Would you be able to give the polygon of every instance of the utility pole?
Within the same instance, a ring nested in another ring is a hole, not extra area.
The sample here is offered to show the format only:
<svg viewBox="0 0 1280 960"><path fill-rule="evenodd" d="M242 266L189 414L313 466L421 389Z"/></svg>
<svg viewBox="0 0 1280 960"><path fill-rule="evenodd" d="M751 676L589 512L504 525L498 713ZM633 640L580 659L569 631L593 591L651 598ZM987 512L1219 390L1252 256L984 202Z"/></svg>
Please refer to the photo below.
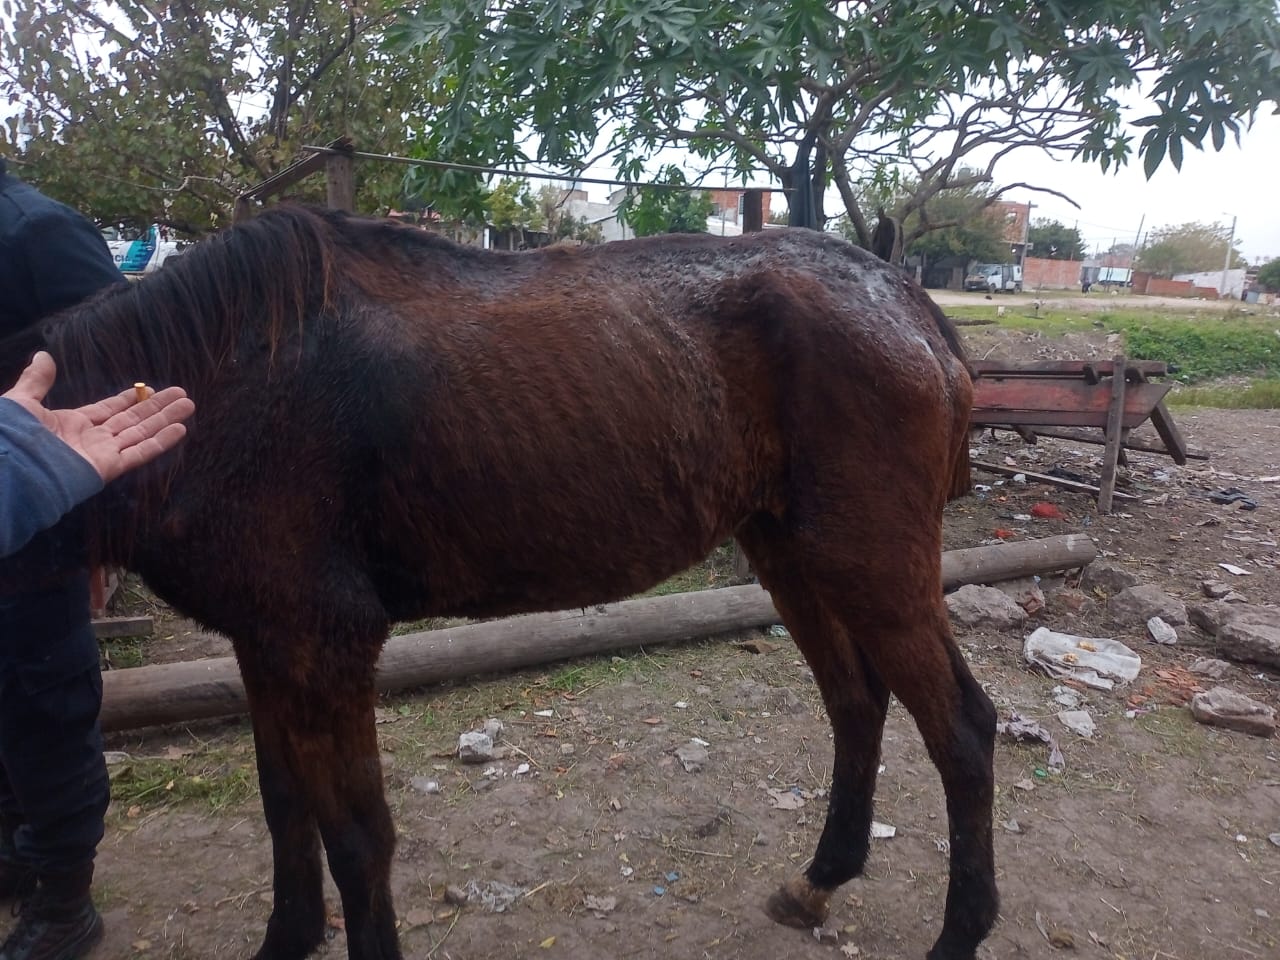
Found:
<svg viewBox="0 0 1280 960"><path fill-rule="evenodd" d="M1232 248L1234 237L1234 233L1237 221L1237 217L1233 215L1232 222L1229 234L1221 281L1220 292L1220 298L1227 296L1227 276L1230 265Z"/></svg>
<svg viewBox="0 0 1280 960"><path fill-rule="evenodd" d="M1129 267L1131 271L1135 264L1143 229L1145 222L1145 213L1141 216L1138 229L1135 238L1134 248L1131 254Z"/></svg>

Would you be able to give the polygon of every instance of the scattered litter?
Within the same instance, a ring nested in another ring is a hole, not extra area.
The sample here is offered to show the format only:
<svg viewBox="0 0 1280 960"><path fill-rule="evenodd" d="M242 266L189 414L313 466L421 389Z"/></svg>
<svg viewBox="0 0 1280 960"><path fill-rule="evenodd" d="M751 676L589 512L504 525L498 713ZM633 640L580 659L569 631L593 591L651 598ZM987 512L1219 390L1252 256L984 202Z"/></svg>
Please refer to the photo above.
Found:
<svg viewBox="0 0 1280 960"><path fill-rule="evenodd" d="M105 762L108 766L116 765L130 762L132 759L131 755L123 751L105 751L103 755Z"/></svg>
<svg viewBox="0 0 1280 960"><path fill-rule="evenodd" d="M620 869L621 876L625 879L629 879L634 873L634 868L630 866L622 866Z"/></svg>
<svg viewBox="0 0 1280 960"><path fill-rule="evenodd" d="M488 718L483 725L483 731L496 743L504 729L502 721L496 718Z"/></svg>
<svg viewBox="0 0 1280 960"><path fill-rule="evenodd" d="M1149 635L1154 642L1164 645L1173 645L1178 641L1176 630L1159 616L1153 616L1147 620L1146 624Z"/></svg>
<svg viewBox="0 0 1280 960"><path fill-rule="evenodd" d="M673 884L680 879L680 874L674 870L670 872L666 873L664 878L668 884Z"/></svg>
<svg viewBox="0 0 1280 960"><path fill-rule="evenodd" d="M1219 504L1239 504L1239 508L1243 510L1255 510L1258 504L1243 491L1236 487L1230 487L1209 494L1208 498L1211 502Z"/></svg>
<svg viewBox="0 0 1280 960"><path fill-rule="evenodd" d="M1219 562L1218 566L1229 573L1236 576L1246 576L1251 575L1251 572L1238 566L1229 563Z"/></svg>
<svg viewBox="0 0 1280 960"><path fill-rule="evenodd" d="M786 810L798 810L804 807L806 801L798 790L769 788L767 792L770 797L771 806L775 809Z"/></svg>
<svg viewBox="0 0 1280 960"><path fill-rule="evenodd" d="M1280 847L1280 832L1276 833L1273 833L1268 836L1268 840L1276 847Z"/></svg>
<svg viewBox="0 0 1280 960"><path fill-rule="evenodd" d="M1055 632L1040 626L1027 639L1024 646L1024 657L1030 664L1038 666L1054 677L1075 679L1090 687L1106 690L1112 689L1116 682L1128 682L1137 677L1141 667L1141 658L1122 643L1106 638L1086 638Z"/></svg>
<svg viewBox="0 0 1280 960"><path fill-rule="evenodd" d="M1061 686L1055 686L1052 690L1052 695L1054 702L1068 709L1075 709L1079 707L1082 701L1081 693L1069 687Z"/></svg>
<svg viewBox="0 0 1280 960"><path fill-rule="evenodd" d="M478 903L487 911L497 913L505 912L509 908L527 892L526 888L497 881L478 881L473 879L467 882L464 889L468 903Z"/></svg>
<svg viewBox="0 0 1280 960"><path fill-rule="evenodd" d="M783 639L790 639L791 635L784 625L777 624L769 627L768 631L770 636Z"/></svg>
<svg viewBox="0 0 1280 960"><path fill-rule="evenodd" d="M1016 819L1011 818L1001 824L1006 831L1015 834L1020 834L1024 832L1023 829Z"/></svg>
<svg viewBox="0 0 1280 960"><path fill-rule="evenodd" d="M690 743L682 745L674 752L687 774L700 771L709 759L707 747L703 744L691 741Z"/></svg>
<svg viewBox="0 0 1280 960"><path fill-rule="evenodd" d="M686 710L689 706L688 702L684 701L676 701L673 706L677 709L682 710Z"/></svg>
<svg viewBox="0 0 1280 960"><path fill-rule="evenodd" d="M607 896L599 897L589 894L584 897L584 906L598 918L602 918L616 909L617 903L617 898L613 896Z"/></svg>
<svg viewBox="0 0 1280 960"><path fill-rule="evenodd" d="M550 709L546 709L544 710L534 711L533 716L541 718L550 718L554 716L554 711Z"/></svg>
<svg viewBox="0 0 1280 960"><path fill-rule="evenodd" d="M894 826L873 820L871 824L870 834L873 839L890 839L896 837L896 827Z"/></svg>
<svg viewBox="0 0 1280 960"><path fill-rule="evenodd" d="M1010 720L997 723L997 732L1018 741L1034 741L1046 743L1050 748L1049 765L1057 770L1065 767L1065 760L1053 735L1037 721L1025 718L1015 712L1010 715Z"/></svg>
<svg viewBox="0 0 1280 960"><path fill-rule="evenodd" d="M531 768L529 763L525 762L518 765L512 773L516 776L520 776L529 773Z"/></svg>
<svg viewBox="0 0 1280 960"><path fill-rule="evenodd" d="M1058 713L1057 718L1067 729L1086 739L1091 739L1096 730L1096 725L1091 715L1086 710L1074 710L1072 711L1062 711Z"/></svg>
<svg viewBox="0 0 1280 960"><path fill-rule="evenodd" d="M856 958L862 955L859 947L853 944L845 944L840 947L840 951L844 956Z"/></svg>
<svg viewBox="0 0 1280 960"><path fill-rule="evenodd" d="M1030 515L1035 518L1061 520L1066 519L1066 515L1056 504L1048 502L1040 502L1033 505L1030 511Z"/></svg>
<svg viewBox="0 0 1280 960"><path fill-rule="evenodd" d="M430 795L438 794L442 791L439 782L428 778L417 776L410 779L410 784L412 788L422 793Z"/></svg>
<svg viewBox="0 0 1280 960"><path fill-rule="evenodd" d="M666 887L659 885L653 886L653 894L658 897L664 896L666 892Z"/></svg>
<svg viewBox="0 0 1280 960"><path fill-rule="evenodd" d="M838 942L839 936L838 927L827 925L829 926L815 927L812 928L812 934L819 943L828 943L833 944Z"/></svg>

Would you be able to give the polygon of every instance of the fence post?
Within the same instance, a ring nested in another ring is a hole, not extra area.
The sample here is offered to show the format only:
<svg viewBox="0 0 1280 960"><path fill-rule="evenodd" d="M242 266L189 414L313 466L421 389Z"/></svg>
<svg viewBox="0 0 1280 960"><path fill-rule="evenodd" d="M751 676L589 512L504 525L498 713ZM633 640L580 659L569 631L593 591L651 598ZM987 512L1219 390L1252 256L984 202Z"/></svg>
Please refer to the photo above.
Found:
<svg viewBox="0 0 1280 960"><path fill-rule="evenodd" d="M353 157L348 153L331 153L326 157L325 166L327 197L327 205L331 208L354 213L354 194Z"/></svg>

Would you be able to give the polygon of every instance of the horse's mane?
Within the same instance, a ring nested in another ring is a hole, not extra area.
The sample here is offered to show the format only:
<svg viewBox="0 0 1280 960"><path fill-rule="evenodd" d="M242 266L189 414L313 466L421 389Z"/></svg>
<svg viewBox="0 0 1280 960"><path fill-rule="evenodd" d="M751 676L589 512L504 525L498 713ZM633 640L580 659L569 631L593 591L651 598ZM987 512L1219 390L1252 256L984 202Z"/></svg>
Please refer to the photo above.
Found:
<svg viewBox="0 0 1280 960"><path fill-rule="evenodd" d="M195 393L223 367L239 348L250 343L264 347L273 356L285 337L303 327L308 317L330 308L338 281L337 219L297 205L273 209L242 225L208 238L140 282L111 288L80 305L44 321L40 326L41 337L60 365L60 376L51 399L54 404L83 403L142 379L155 387L178 384Z"/></svg>

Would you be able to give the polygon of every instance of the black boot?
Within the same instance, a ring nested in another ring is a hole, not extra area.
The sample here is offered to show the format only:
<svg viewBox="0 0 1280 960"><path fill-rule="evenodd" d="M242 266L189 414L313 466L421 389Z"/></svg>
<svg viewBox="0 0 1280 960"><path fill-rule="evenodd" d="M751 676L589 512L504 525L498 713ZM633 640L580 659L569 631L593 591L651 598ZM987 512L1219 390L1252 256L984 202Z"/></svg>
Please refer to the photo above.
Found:
<svg viewBox="0 0 1280 960"><path fill-rule="evenodd" d="M35 892L22 906L18 922L0 949L0 960L82 960L103 936L103 923L92 902L90 892L93 868L92 863L67 872L40 871Z"/></svg>
<svg viewBox="0 0 1280 960"><path fill-rule="evenodd" d="M22 900L29 896L36 887L36 871L21 862L14 841L15 832L22 821L17 817L0 816L0 901Z"/></svg>

